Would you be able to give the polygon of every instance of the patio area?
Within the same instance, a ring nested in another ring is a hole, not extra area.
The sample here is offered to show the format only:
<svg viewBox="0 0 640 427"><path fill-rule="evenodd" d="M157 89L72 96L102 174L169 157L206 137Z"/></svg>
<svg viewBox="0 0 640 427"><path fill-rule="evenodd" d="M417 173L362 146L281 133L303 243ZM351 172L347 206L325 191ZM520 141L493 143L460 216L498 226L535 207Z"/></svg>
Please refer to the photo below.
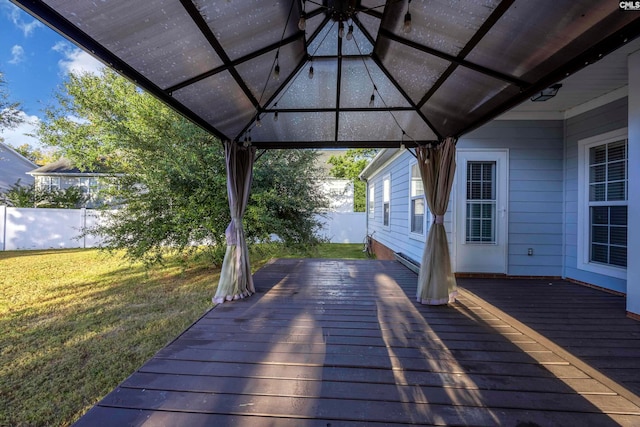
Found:
<svg viewBox="0 0 640 427"><path fill-rule="evenodd" d="M459 279L460 300L451 306L421 306L415 302L417 276L395 261L284 259L271 262L255 274L257 294L247 299L216 306L155 356L80 419L76 426L138 425L151 426L290 426L501 425L507 426L640 425L640 323L625 317L625 298L562 281L491 279Z"/></svg>

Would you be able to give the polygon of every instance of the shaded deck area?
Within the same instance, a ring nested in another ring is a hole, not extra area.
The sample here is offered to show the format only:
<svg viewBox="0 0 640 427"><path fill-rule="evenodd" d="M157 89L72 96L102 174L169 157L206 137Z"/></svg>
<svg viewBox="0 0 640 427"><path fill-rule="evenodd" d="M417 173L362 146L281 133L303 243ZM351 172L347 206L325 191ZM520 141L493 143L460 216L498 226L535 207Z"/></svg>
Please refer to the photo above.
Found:
<svg viewBox="0 0 640 427"><path fill-rule="evenodd" d="M420 306L414 302L417 276L395 261L310 260L278 260L263 267L254 277L259 293L248 299L215 307L102 400L78 422L77 426L312 426L316 427L428 425L507 426L640 426L640 323L625 317L624 298L562 281L482 279L460 279L461 294L458 303L447 307Z"/></svg>

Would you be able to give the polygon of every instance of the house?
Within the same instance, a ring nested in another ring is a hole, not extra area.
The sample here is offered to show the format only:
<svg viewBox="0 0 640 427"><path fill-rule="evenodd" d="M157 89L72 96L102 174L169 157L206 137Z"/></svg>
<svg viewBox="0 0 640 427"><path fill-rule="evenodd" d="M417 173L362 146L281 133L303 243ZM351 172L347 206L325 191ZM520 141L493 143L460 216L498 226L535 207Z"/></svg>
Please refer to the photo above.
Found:
<svg viewBox="0 0 640 427"><path fill-rule="evenodd" d="M546 102L524 102L507 113L461 137L457 143L456 174L444 223L447 232L453 268L457 275L467 275L564 278L626 295L629 315L635 318L640 312L640 229L636 224L640 210L640 63L640 43L636 40L603 60L564 80L556 97ZM401 257L417 262L421 260L429 227L433 220L426 204L416 158L412 151L402 148L382 150L360 175L367 183L367 234L373 236L377 257L386 258ZM607 88L603 93L594 88Z"/></svg>
<svg viewBox="0 0 640 427"><path fill-rule="evenodd" d="M102 169L91 171L83 171L73 165L69 159L63 158L56 161L38 168L26 172L33 177L37 188L51 190L58 189L63 190L72 187L80 187L87 197L84 208L95 208L100 206L106 202L100 194L100 190L104 190L113 174L107 171Z"/></svg>
<svg viewBox="0 0 640 427"><path fill-rule="evenodd" d="M26 158L4 143L0 142L0 193L4 192L19 181L21 185L31 185L35 182L33 176L26 174L38 166Z"/></svg>

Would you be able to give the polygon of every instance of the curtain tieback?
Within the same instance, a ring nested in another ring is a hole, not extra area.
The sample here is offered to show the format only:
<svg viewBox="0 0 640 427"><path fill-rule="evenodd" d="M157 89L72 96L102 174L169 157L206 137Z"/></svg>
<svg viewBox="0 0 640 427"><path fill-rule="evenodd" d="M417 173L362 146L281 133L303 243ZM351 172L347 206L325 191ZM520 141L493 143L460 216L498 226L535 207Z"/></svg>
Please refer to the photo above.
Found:
<svg viewBox="0 0 640 427"><path fill-rule="evenodd" d="M435 215L435 218L434 223L437 224L443 224L444 222L444 215Z"/></svg>
<svg viewBox="0 0 640 427"><path fill-rule="evenodd" d="M226 241L228 246L234 245L238 245L238 241L237 234L238 236L238 231L242 231L242 223L241 218L237 217L232 217L231 221L225 232Z"/></svg>

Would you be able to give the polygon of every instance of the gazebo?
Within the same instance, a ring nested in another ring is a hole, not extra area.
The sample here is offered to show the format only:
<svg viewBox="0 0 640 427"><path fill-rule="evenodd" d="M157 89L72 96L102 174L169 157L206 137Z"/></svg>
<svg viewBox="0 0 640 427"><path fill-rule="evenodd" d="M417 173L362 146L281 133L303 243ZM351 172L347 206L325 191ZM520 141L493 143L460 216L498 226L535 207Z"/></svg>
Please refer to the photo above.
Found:
<svg viewBox="0 0 640 427"><path fill-rule="evenodd" d="M81 2L64 0L12 0L14 2L223 141L227 152L230 208L233 216L227 232L228 250L217 301L245 297L253 292L241 222L250 186L252 164L256 150L341 147L416 147L429 204L436 219L423 259L418 299L427 303L445 303L455 292L455 281L450 270L442 220L455 169L454 156L456 139L528 99L544 99L555 94L560 80L597 61L640 35L640 13L633 11L638 2L486 0L460 2L405 0L274 0L238 1L170 0Z"/></svg>

